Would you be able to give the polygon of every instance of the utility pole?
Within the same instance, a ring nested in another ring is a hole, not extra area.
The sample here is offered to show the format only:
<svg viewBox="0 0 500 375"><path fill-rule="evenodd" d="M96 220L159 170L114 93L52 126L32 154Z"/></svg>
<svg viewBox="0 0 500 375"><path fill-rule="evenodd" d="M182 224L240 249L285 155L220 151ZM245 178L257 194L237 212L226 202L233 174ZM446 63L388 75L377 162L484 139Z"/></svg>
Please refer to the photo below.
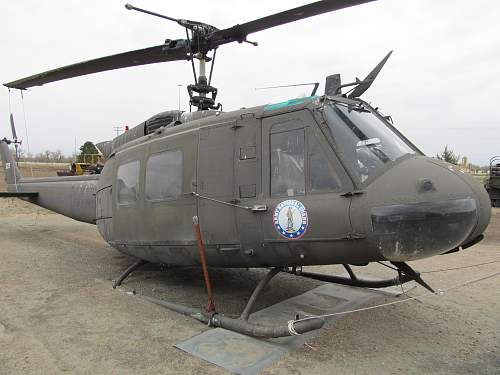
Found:
<svg viewBox="0 0 500 375"><path fill-rule="evenodd" d="M177 84L178 90L178 109L180 112L180 88L184 85L180 84Z"/></svg>
<svg viewBox="0 0 500 375"><path fill-rule="evenodd" d="M122 128L121 126L114 126L113 128L116 132L116 136L118 137Z"/></svg>

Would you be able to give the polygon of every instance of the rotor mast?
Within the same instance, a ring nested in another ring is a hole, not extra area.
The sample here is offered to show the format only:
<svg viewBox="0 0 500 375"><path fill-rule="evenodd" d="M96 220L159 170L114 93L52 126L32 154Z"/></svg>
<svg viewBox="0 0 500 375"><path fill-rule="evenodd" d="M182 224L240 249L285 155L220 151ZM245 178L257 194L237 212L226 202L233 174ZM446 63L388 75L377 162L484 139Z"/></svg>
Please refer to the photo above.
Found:
<svg viewBox="0 0 500 375"><path fill-rule="evenodd" d="M193 106L198 108L198 110L218 110L222 107L221 103L215 104L215 101L218 91L216 87L211 86L211 80L215 58L215 49L213 58L209 58L206 54L199 52L192 57L198 60L199 64L198 76L194 84L191 84L187 86L188 93L190 97L190 107ZM209 78L207 80L206 71L206 62L212 61ZM211 94L209 98L208 94ZM196 79L196 72L195 77Z"/></svg>
<svg viewBox="0 0 500 375"><path fill-rule="evenodd" d="M215 101L218 91L219 90L211 85L211 79L215 60L215 56L217 47L210 46L207 39L209 35L219 30L216 27L200 22L174 18L140 8L138 8L130 4L124 6L129 10L135 10L150 15L176 22L186 29L189 59L192 61L192 66L195 83L187 86L187 90L190 98L189 102L190 108L194 106L199 110L219 110L222 106L219 102L216 106ZM206 71L206 63L212 61L210 72L210 76L207 80ZM194 64L193 59L198 59L198 77L197 77ZM213 58L208 57L207 53L211 50L214 50ZM191 30L191 36L188 35ZM165 42L168 44L169 40Z"/></svg>

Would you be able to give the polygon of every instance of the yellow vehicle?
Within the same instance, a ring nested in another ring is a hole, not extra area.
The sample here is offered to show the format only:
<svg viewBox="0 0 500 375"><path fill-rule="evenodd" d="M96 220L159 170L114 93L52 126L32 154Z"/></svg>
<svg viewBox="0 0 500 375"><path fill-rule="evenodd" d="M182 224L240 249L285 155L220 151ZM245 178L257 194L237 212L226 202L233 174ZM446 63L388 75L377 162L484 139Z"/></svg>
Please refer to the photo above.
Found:
<svg viewBox="0 0 500 375"><path fill-rule="evenodd" d="M89 174L99 174L102 167L101 158L103 157L99 154L85 154L81 155L84 162L75 162L71 163L69 170L63 170L57 171L57 176L69 176Z"/></svg>

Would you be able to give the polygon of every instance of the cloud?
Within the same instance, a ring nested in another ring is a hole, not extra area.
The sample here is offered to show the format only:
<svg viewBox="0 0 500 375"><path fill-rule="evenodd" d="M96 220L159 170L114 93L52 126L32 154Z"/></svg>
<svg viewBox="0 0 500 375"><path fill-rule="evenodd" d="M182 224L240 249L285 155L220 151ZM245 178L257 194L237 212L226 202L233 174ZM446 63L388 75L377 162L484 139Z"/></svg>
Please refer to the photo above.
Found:
<svg viewBox="0 0 500 375"><path fill-rule="evenodd" d="M259 42L259 47L235 44L219 47L213 82L220 89L219 99L227 110L273 102L301 95L305 89L294 88L279 90L255 91L253 87L317 81L323 83L327 74L341 73L344 82L364 77L388 51L394 49L394 53L365 98L393 116L398 127L425 152L433 156L447 144L475 164L485 164L492 154L498 153L500 115L496 108L500 82L498 78L500 63L500 28L495 15L499 14L500 3L488 1L383 0L319 16L250 35L249 39ZM96 57L159 44L166 38L183 38L183 31L177 24L123 9L123 1L39 1L5 2L0 17L0 41L3 53L0 63L0 80L6 82L52 68ZM96 74L34 88L24 94L31 152L39 152L48 149L61 149L66 153L73 152L75 137L79 145L87 139L97 141L113 138L113 126L135 125L158 112L177 107L179 83L186 85L193 80L190 65L184 61ZM307 1L217 1L208 8L202 1L161 3L151 0L142 0L138 6L176 17L200 20L222 28L303 4ZM0 127L0 135L8 135L9 94L6 89L1 91L0 112L5 120ZM25 137L20 96L17 91L11 93L12 107L20 133ZM183 91L182 108L187 110L187 94Z"/></svg>

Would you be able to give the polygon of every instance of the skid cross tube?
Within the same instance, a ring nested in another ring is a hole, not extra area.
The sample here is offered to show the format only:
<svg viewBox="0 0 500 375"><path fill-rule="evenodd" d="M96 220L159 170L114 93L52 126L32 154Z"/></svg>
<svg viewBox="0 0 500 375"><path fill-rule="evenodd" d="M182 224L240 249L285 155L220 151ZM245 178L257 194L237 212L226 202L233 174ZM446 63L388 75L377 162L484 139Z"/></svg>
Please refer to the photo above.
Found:
<svg viewBox="0 0 500 375"><path fill-rule="evenodd" d="M259 283L252 294L248 301L246 306L239 319L246 321L248 321L250 315L259 296L264 288L274 276L280 272L280 268L272 268L266 275Z"/></svg>
<svg viewBox="0 0 500 375"><path fill-rule="evenodd" d="M114 290L116 287L121 285L124 279L130 275L131 273L145 264L148 263L146 260L139 259L125 270L117 279L113 281L112 286Z"/></svg>

